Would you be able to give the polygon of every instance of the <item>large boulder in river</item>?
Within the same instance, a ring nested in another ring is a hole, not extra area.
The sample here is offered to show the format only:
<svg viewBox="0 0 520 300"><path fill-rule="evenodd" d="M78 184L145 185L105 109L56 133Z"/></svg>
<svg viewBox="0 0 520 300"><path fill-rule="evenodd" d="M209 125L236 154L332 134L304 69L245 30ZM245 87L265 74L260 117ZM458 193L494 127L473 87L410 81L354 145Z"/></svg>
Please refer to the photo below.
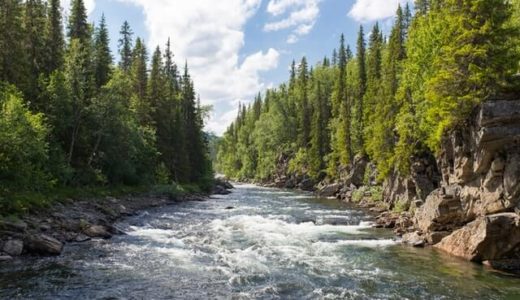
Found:
<svg viewBox="0 0 520 300"><path fill-rule="evenodd" d="M479 218L453 233L445 238L434 247L456 256L470 260L480 262L488 260L496 260L510 258L514 258L520 255L520 216L515 213L502 213Z"/></svg>
<svg viewBox="0 0 520 300"><path fill-rule="evenodd" d="M49 255L58 255L62 252L63 248L63 243L54 238L44 234L39 234L35 235L28 235L24 241L25 248L27 252L32 254Z"/></svg>

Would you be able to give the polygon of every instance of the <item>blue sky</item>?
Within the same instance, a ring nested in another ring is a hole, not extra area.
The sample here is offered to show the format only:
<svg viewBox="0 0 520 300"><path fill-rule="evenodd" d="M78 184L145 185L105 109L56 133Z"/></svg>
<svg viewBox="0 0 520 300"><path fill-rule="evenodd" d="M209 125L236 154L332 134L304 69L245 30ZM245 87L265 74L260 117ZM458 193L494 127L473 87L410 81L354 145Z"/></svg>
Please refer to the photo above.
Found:
<svg viewBox="0 0 520 300"><path fill-rule="evenodd" d="M206 129L221 135L235 116L239 102L248 103L258 92L287 80L289 65L293 59L299 60L305 55L312 65L330 54L338 44L340 34L344 33L347 41L354 50L360 24L366 27L367 33L375 22L380 22L386 31L390 29L398 3L405 4L407 0L205 0L84 0L88 10L90 22L98 22L102 14L106 16L111 37L111 47L117 60L117 42L119 29L124 20L128 20L136 36L143 37L151 53L157 45L163 46L170 36L177 63L182 66L187 59L198 92L203 103L213 105L212 117L207 123ZM69 0L63 0L66 14Z"/></svg>

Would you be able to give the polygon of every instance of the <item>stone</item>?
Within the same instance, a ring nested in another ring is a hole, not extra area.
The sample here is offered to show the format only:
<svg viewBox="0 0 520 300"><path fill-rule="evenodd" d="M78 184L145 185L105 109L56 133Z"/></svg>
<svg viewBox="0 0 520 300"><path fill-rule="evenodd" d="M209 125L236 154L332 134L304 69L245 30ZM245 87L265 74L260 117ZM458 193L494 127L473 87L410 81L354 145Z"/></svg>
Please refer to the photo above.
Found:
<svg viewBox="0 0 520 300"><path fill-rule="evenodd" d="M406 244L411 245L414 247L424 247L426 244L425 238L422 236L416 231L417 232L408 233L404 234L402 238L402 242Z"/></svg>
<svg viewBox="0 0 520 300"><path fill-rule="evenodd" d="M336 195L340 190L341 189L341 185L339 184L331 184L323 187L318 191L318 195L321 197L332 197Z"/></svg>
<svg viewBox="0 0 520 300"><path fill-rule="evenodd" d="M23 246L23 241L19 240L8 240L4 245L2 251L11 256L19 256L22 254L24 245Z"/></svg>
<svg viewBox="0 0 520 300"><path fill-rule="evenodd" d="M58 255L62 253L63 247L63 243L52 237L45 234L38 234L34 235L28 235L24 241L25 248L27 252L32 254L49 255Z"/></svg>
<svg viewBox="0 0 520 300"><path fill-rule="evenodd" d="M15 231L24 232L28 227L27 223L24 222L20 220L14 221L0 220L0 229L5 229Z"/></svg>
<svg viewBox="0 0 520 300"><path fill-rule="evenodd" d="M444 231L433 231L435 232L430 232L427 234L426 235L426 240L430 245L434 245L440 242L441 242L442 239L450 235L451 233L452 232Z"/></svg>
<svg viewBox="0 0 520 300"><path fill-rule="evenodd" d="M13 257L12 257L8 255L0 255L0 262L4 262L13 260Z"/></svg>
<svg viewBox="0 0 520 300"><path fill-rule="evenodd" d="M80 233L81 234L76 235L76 237L74 239L75 242L79 242L80 243L85 242L91 240L91 238L85 235Z"/></svg>
<svg viewBox="0 0 520 300"><path fill-rule="evenodd" d="M517 152L509 154L504 172L503 178L504 186L504 191L506 200L512 202L513 206L520 203L520 153Z"/></svg>
<svg viewBox="0 0 520 300"><path fill-rule="evenodd" d="M231 193L232 192L219 185L218 185L214 187L212 193L215 195L227 195Z"/></svg>
<svg viewBox="0 0 520 300"><path fill-rule="evenodd" d="M520 255L520 216L514 213L502 213L479 218L446 237L434 247L449 253L455 256L461 257L472 261L481 262L487 260L497 260L511 258Z"/></svg>
<svg viewBox="0 0 520 300"><path fill-rule="evenodd" d="M112 237L112 235L109 228L105 226L101 225L89 225L83 231L84 234L92 238L102 238L107 239Z"/></svg>
<svg viewBox="0 0 520 300"><path fill-rule="evenodd" d="M415 223L418 229L425 233L432 231L440 231L451 230L463 224L465 220L465 216L459 199L451 197L450 195L443 195L442 189L438 189L430 194L423 205L416 211L415 218Z"/></svg>
<svg viewBox="0 0 520 300"><path fill-rule="evenodd" d="M308 191L313 191L315 190L314 187L315 184L313 180L308 178L304 178L298 185L298 186L301 190Z"/></svg>
<svg viewBox="0 0 520 300"><path fill-rule="evenodd" d="M513 273L513 274L520 275L520 259L504 259L500 260L487 260L483 262L484 265L492 268L496 270Z"/></svg>
<svg viewBox="0 0 520 300"><path fill-rule="evenodd" d="M235 209L235 207L231 206L229 206L224 209L229 210Z"/></svg>
<svg viewBox="0 0 520 300"><path fill-rule="evenodd" d="M367 158L363 156L357 155L354 159L354 161L352 165L352 167L347 177L347 181L348 181L357 187L363 186L364 182L365 173L368 162Z"/></svg>

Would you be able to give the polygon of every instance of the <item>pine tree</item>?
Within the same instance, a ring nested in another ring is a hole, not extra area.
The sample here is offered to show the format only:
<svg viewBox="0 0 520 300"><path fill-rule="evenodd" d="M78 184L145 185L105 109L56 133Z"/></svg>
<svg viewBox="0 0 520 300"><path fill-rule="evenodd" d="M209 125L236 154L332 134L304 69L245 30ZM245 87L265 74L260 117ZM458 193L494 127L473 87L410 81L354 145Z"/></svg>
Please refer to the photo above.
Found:
<svg viewBox="0 0 520 300"><path fill-rule="evenodd" d="M111 74L112 56L110 51L108 30L107 30L105 18L103 14L98 28L96 30L94 44L95 50L94 54L95 70L95 74L96 86L99 88L104 85L108 82Z"/></svg>
<svg viewBox="0 0 520 300"><path fill-rule="evenodd" d="M298 96L299 126L299 140L298 145L302 148L306 148L309 142L311 120L312 114L310 104L309 106L308 92L309 72L306 58L303 57L299 66L298 71L298 87L297 85L298 92Z"/></svg>
<svg viewBox="0 0 520 300"><path fill-rule="evenodd" d="M78 39L84 43L87 43L90 39L90 27L87 20L87 15L85 6L83 0L72 0L69 20L68 27L68 37L71 39Z"/></svg>
<svg viewBox="0 0 520 300"><path fill-rule="evenodd" d="M121 69L125 72L129 71L132 63L132 59L133 37L133 33L128 22L126 20L122 26L120 32L119 47L120 60L119 65Z"/></svg>
<svg viewBox="0 0 520 300"><path fill-rule="evenodd" d="M360 26L357 43L356 64L357 62L357 89L353 106L354 114L352 129L353 133L353 147L356 152L364 154L365 150L364 147L363 130L364 126L363 119L365 109L364 98L366 92L367 86L366 56L366 46L363 26Z"/></svg>
<svg viewBox="0 0 520 300"><path fill-rule="evenodd" d="M141 125L146 125L151 123L151 108L148 102L147 93L148 76L147 69L147 61L148 59L146 47L140 38L136 38L135 46L132 52L132 63L130 71L130 76L132 81L133 95L132 101Z"/></svg>
<svg viewBox="0 0 520 300"><path fill-rule="evenodd" d="M27 65L27 71L26 78L27 84L23 90L28 100L30 100L32 108L41 111L41 105L38 100L40 93L38 81L40 73L44 72L44 67L46 60L47 53L45 47L45 40L42 31L45 28L46 18L45 6L41 0L26 0L23 21L24 35L24 48Z"/></svg>
<svg viewBox="0 0 520 300"><path fill-rule="evenodd" d="M64 49L65 44L64 41L60 0L49 0L49 6L50 4L45 30L45 41L46 45L47 61L45 64L45 73L48 75L59 68L63 65Z"/></svg>
<svg viewBox="0 0 520 300"><path fill-rule="evenodd" d="M8 82L15 85L20 89L26 86L27 64L26 55L24 47L24 34L22 25L22 2L19 0L6 0L0 2L0 81Z"/></svg>

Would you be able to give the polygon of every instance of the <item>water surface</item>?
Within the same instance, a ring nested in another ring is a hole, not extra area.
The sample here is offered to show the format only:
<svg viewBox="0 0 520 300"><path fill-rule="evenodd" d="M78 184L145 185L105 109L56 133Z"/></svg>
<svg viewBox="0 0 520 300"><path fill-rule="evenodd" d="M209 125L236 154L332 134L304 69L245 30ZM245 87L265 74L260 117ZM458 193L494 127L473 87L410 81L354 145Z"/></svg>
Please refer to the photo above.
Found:
<svg viewBox="0 0 520 300"><path fill-rule="evenodd" d="M415 249L399 245L389 231L371 228L371 217L362 211L341 204L334 200L316 199L309 194L239 184L232 195L214 197L210 201L185 203L154 209L122 221L116 225L129 234L108 240L97 240L86 243L68 245L61 257L18 261L0 266L0 299L520 299L520 280L486 270L484 267L457 259L429 249Z"/></svg>

